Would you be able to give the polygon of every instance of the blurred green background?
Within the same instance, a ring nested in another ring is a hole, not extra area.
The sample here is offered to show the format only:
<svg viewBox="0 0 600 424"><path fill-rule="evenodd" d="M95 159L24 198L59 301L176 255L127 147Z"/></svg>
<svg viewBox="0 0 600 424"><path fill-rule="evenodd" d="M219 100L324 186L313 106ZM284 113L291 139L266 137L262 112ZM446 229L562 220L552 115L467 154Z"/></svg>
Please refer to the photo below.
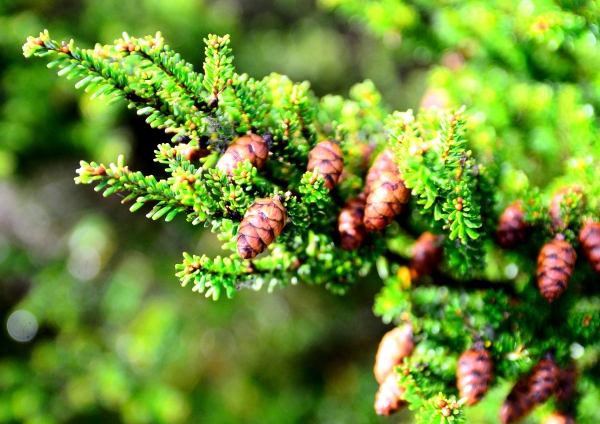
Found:
<svg viewBox="0 0 600 424"><path fill-rule="evenodd" d="M114 196L105 200L90 187L74 186L74 171L81 159L110 163L122 152L133 169L162 176L164 171L152 161L155 146L171 137L151 128L123 103L108 107L73 88L73 82L57 77L44 60L25 60L20 50L27 37L47 28L55 39L74 39L81 46L113 42L124 30L137 38L161 30L168 44L201 69L206 34L231 34L237 70L260 78L272 72L287 74L295 81L310 80L315 94L346 94L352 85L367 78L373 80L392 109L416 108L427 91L427 101L444 106L467 105L472 117L469 122L472 145L479 157L504 159L500 206L528 185L527 179L544 186L565 167L564 155L577 154L577 146L597 137L594 125L600 104L597 6L587 1L438 2L421 1L257 0L132 0L0 0L0 318L0 423L178 423L356 423L411 422L407 411L388 419L375 416L372 406L377 385L371 372L379 339L388 328L370 310L381 280L373 273L341 298L315 286L291 286L271 292L242 290L233 299L214 302L178 286L173 264L181 262L181 252L214 255L221 249L214 236L179 219L169 225L132 214ZM33 340L19 343L6 331L8 318L17 309L31 312L39 327ZM493 423L508 386L503 384L488 395L490 401L469 411L474 423ZM551 32L531 33L548 20ZM573 12L552 15L559 5Z"/></svg>

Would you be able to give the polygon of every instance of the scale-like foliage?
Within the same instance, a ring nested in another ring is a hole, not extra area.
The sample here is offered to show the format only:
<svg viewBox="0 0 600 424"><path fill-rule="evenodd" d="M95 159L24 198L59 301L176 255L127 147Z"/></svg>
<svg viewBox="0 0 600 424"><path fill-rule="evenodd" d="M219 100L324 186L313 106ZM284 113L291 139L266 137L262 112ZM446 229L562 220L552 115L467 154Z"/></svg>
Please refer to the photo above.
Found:
<svg viewBox="0 0 600 424"><path fill-rule="evenodd" d="M589 268L575 267L568 289L550 306L537 290L534 252L556 236L579 248L578 233L588 220L597 221L600 192L595 122L575 127L583 142L572 147L572 156L563 175L540 189L510 159L510 149L494 142L478 109L471 119L465 107L389 113L372 81L366 81L351 88L349 99L330 95L317 99L306 82L297 85L284 75L272 74L260 80L235 72L229 36L208 35L203 75L167 46L161 36L135 38L125 34L113 44L86 50L69 43L53 41L46 30L38 38L30 37L24 47L25 57L57 54L50 67L59 67L59 75L79 79L75 87L96 90L91 97L108 97L110 102L125 99L153 127L173 135L173 145L158 145L155 160L167 167L163 180L128 169L122 156L110 166L82 161L75 183L92 185L105 196L118 193L124 203L132 200L131 212L152 204L148 218L171 221L180 213L194 225L209 226L223 244L223 253L215 258L185 253L183 262L175 267L181 284L214 299L233 296L239 289L283 286L303 282L326 285L332 292L341 294L375 268L385 284L376 299L374 311L387 323L411 322L416 349L396 370L403 398L416 413L420 423L465 423L465 399L457 399L456 371L459 355L476 342L484 346L494 363L492 386L503 380L516 381L551 349L559 367L570 365L574 344L590 349L587 361L578 365L591 382L598 374L597 353L598 312L597 291ZM387 172L411 191L411 200L402 213L386 216L388 227L364 236L353 251L342 248L337 219L348 199L363 199L369 166L381 152L388 156ZM511 253L496 245L496 222L503 208L519 199L523 203L520 218L534 233ZM444 261L417 279L408 266L414 254L415 238L427 230L443 245ZM344 170L337 185L327 184L322 171L309 165L310 151L326 139L343 153ZM243 237L260 239L262 253L251 260L240 258L240 224L250 209L252 232L242 228ZM538 33L526 32L533 46L549 35L540 29L551 21L573 19L572 31L583 31L576 15L546 13L537 16ZM229 151L227 170L218 162L226 150L244 136L267 147L257 162L250 142ZM499 61L518 70L529 66L518 52L494 49ZM269 216L271 209L255 207L257 200L277 203L278 217ZM540 111L520 111L519 119L541 122ZM577 187L553 202L552 194L563 187ZM577 118L563 119L562 110L551 116L561 117L564 131ZM531 96L543 88L522 84ZM552 157L541 151L541 161L550 165ZM568 88L561 88L555 96L569 96ZM555 271L549 254L545 268ZM470 99L464 102L477 109L480 105ZM415 15L419 8L406 9Z"/></svg>

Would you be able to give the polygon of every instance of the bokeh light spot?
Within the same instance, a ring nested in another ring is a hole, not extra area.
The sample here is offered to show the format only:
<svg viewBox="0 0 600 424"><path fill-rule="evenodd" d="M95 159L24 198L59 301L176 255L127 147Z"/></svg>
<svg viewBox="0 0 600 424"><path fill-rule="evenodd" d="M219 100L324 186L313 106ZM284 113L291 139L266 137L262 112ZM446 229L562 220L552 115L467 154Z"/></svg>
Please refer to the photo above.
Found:
<svg viewBox="0 0 600 424"><path fill-rule="evenodd" d="M15 340L21 342L27 342L34 338L38 329L38 324L34 315L26 310L17 310L10 315L7 321L7 329L10 336Z"/></svg>
<svg viewBox="0 0 600 424"><path fill-rule="evenodd" d="M87 281L96 277L100 270L101 266L101 259L97 250L89 246L80 246L73 250L70 257L67 265L70 273L76 278L83 281Z"/></svg>
<svg viewBox="0 0 600 424"><path fill-rule="evenodd" d="M514 279L517 276L518 272L518 267L516 264L512 263L510 264L508 264L505 269L505 273L506 277L510 279Z"/></svg>
<svg viewBox="0 0 600 424"><path fill-rule="evenodd" d="M571 343L570 350L571 358L576 359L580 359L583 355L585 350L583 346L577 343L573 343L572 345Z"/></svg>

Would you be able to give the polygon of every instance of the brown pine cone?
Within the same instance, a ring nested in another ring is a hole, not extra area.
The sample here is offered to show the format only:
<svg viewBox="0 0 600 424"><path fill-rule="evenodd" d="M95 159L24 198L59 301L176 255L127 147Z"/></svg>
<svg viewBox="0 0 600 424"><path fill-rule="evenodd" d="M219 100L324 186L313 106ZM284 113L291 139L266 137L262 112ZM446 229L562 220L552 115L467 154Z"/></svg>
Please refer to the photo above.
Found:
<svg viewBox="0 0 600 424"><path fill-rule="evenodd" d="M412 276L412 278L417 278L428 275L437 270L443 258L443 250L441 246L439 237L425 231L416 241L413 250L413 254L410 267Z"/></svg>
<svg viewBox="0 0 600 424"><path fill-rule="evenodd" d="M463 353L459 359L456 375L457 375L457 384L460 394L460 398L467 398L466 406L474 405L483 399L493 379L493 362L491 356L488 351L484 349L483 343L479 342L474 344L471 348Z"/></svg>
<svg viewBox="0 0 600 424"><path fill-rule="evenodd" d="M397 164L393 161L394 155L391 148L387 148L378 154L370 168L368 172L365 181L364 193L368 195L371 191L371 187L374 182L379 178L382 173L388 171L388 172L397 173L399 172Z"/></svg>
<svg viewBox="0 0 600 424"><path fill-rule="evenodd" d="M342 249L349 251L358 249L361 245L366 235L366 231L363 220L364 218L365 200L363 195L347 201L338 218L338 228L340 235Z"/></svg>
<svg viewBox="0 0 600 424"><path fill-rule="evenodd" d="M568 366L559 370L558 382L556 390L556 400L559 402L568 402L574 395L576 391L576 387L578 375L576 367L574 363L570 363Z"/></svg>
<svg viewBox="0 0 600 424"><path fill-rule="evenodd" d="M287 212L279 200L275 198L267 198L265 199L259 199L247 210L241 223L240 224L237 239L237 253L244 259L252 259L265 250L280 234L287 221Z"/></svg>
<svg viewBox="0 0 600 424"><path fill-rule="evenodd" d="M407 403L402 398L403 393L405 392L405 388L398 385L398 377L396 373L392 371L386 378L376 394L374 407L377 414L380 415L388 416L402 409Z"/></svg>
<svg viewBox="0 0 600 424"><path fill-rule="evenodd" d="M393 372L394 367L400 364L403 360L411 355L414 349L413 330L411 324L406 324L402 327L397 327L386 333L380 342L376 357L374 369L375 377L378 383L382 384L389 374Z"/></svg>
<svg viewBox="0 0 600 424"><path fill-rule="evenodd" d="M380 176L371 186L371 191L367 198L366 202L364 223L367 231L378 231L382 230L393 221L396 215L400 213L404 204L409 201L410 192L404 185L398 173L394 173L385 171Z"/></svg>
<svg viewBox="0 0 600 424"><path fill-rule="evenodd" d="M318 174L323 176L325 179L325 186L330 190L334 188L337 184L344 167L343 160L343 154L340 147L337 143L326 140L318 143L310 152L307 170L312 172L318 167Z"/></svg>
<svg viewBox="0 0 600 424"><path fill-rule="evenodd" d="M531 372L530 383L530 396L534 404L540 404L545 402L555 391L558 384L559 370L557 365L552 355L546 353L546 356L537 363L533 368Z"/></svg>
<svg viewBox="0 0 600 424"><path fill-rule="evenodd" d="M541 294L551 302L556 299L566 290L570 278L573 272L576 259L576 253L570 243L564 240L564 237L560 233L556 238L545 244L542 248L538 257L538 265L537 272L538 284Z"/></svg>
<svg viewBox="0 0 600 424"><path fill-rule="evenodd" d="M263 167L267 160L269 153L267 142L261 137L255 134L252 134L240 137L231 144L217 163L216 167L223 170L229 177L233 176L233 171L237 169L238 165L248 159L252 165L258 169Z"/></svg>
<svg viewBox="0 0 600 424"><path fill-rule="evenodd" d="M579 235L579 242L581 243L582 249L591 266L596 272L600 272L600 223L588 222L581 228Z"/></svg>
<svg viewBox="0 0 600 424"><path fill-rule="evenodd" d="M519 379L508 395L501 407L500 414L500 419L503 424L510 424L520 420L532 410L534 404L530 396L530 379L528 375Z"/></svg>
<svg viewBox="0 0 600 424"><path fill-rule="evenodd" d="M521 202L517 201L508 206L504 211L500 217L497 233L497 241L500 246L507 249L515 247L526 242L531 233L531 225L524 220L524 213Z"/></svg>

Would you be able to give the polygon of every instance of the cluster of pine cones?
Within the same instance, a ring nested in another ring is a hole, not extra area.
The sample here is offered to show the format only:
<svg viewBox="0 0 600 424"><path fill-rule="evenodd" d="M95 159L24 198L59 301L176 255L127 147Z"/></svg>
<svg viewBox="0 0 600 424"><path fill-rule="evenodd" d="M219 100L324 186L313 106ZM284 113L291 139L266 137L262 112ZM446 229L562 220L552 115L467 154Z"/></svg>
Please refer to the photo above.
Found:
<svg viewBox="0 0 600 424"><path fill-rule="evenodd" d="M563 403L568 402L575 393L577 374L574 364L560 370L549 352L535 365L529 373L519 379L508 395L500 410L500 419L503 424L510 424L518 421L531 412L534 407L543 403L554 394L558 402ZM411 355L415 346L412 325L407 323L401 327L397 327L385 334L380 343L376 356L374 374L380 388L376 395L375 408L378 415L389 415L399 410L407 404L402 398L406 388L398 385L398 376L393 369L402 363L404 359ZM482 341L477 341L459 357L456 375L460 399L466 399L465 404L470 407L481 401L487 392L493 380L493 360ZM574 424L573 417L558 411L545 419L544 424ZM449 416L451 404L440 405L442 415Z"/></svg>
<svg viewBox="0 0 600 424"><path fill-rule="evenodd" d="M565 238L563 234L565 224L561 214L561 204L569 201L567 196L572 193L581 194L581 190L576 187L565 187L555 193L550 202L550 209L551 227L556 234L554 238L543 246L538 256L537 279L539 289L542 295L551 302L557 299L567 289L570 278L573 272L577 256L574 248ZM507 207L500 217L497 235L497 241L502 247L510 249L526 242L531 232L531 225L525 221L523 207L521 202L515 202ZM600 273L600 224L589 220L582 226L578 237L584 254L595 271Z"/></svg>
<svg viewBox="0 0 600 424"><path fill-rule="evenodd" d="M347 201L339 216L338 225L342 248L346 250L354 250L360 247L368 231L382 231L400 212L409 199L410 191L405 187L397 166L393 161L393 152L388 147L377 156L368 172L364 191L358 197ZM265 250L281 232L287 221L287 213L281 202L282 198L276 196L272 198L259 199L248 209L240 225L237 241L237 250L242 259L252 259ZM230 145L217 163L217 167L232 177L239 164L247 160L259 170L266 162L269 155L268 142L263 138L253 133L238 138ZM307 171L316 172L325 179L325 187L331 190L336 186L344 169L344 160L341 148L335 141L324 140L320 142L310 151Z"/></svg>

